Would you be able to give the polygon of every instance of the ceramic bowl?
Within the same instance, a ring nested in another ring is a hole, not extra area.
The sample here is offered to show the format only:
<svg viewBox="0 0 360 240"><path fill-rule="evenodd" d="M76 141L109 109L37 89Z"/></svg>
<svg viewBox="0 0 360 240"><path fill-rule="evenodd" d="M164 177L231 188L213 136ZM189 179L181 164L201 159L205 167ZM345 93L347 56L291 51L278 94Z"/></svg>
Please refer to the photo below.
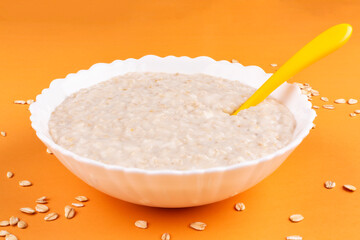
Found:
<svg viewBox="0 0 360 240"><path fill-rule="evenodd" d="M41 94L36 97L36 102L30 105L32 127L39 138L69 170L89 185L107 194L128 202L149 206L173 208L198 206L223 200L246 190L258 183L273 172L306 137L313 126L313 121L316 114L306 96L301 94L300 89L294 84L283 83L271 96L287 106L294 116L296 121L296 127L292 138L289 144L283 148L271 154L259 159L240 163L235 165L205 169L181 171L173 170L147 170L110 165L95 161L78 155L61 147L54 142L49 134L48 123L51 114L54 110L66 97L79 90L128 72L159 72L193 74L202 73L241 82L252 87L257 88L272 75L255 66L244 66L238 63L231 63L227 61L216 61L208 57L199 57L193 58L168 56L163 58L157 56L149 55L138 59L117 60L109 64L101 63L93 65L90 69L67 75L64 79L57 79L52 81L49 88L43 90Z"/></svg>

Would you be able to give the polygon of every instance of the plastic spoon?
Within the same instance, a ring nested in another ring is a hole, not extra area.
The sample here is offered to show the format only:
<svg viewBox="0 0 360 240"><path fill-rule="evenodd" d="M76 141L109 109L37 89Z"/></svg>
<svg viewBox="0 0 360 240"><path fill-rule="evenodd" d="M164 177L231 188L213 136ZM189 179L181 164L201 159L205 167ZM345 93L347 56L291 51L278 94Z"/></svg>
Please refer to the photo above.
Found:
<svg viewBox="0 0 360 240"><path fill-rule="evenodd" d="M330 28L319 35L306 45L293 56L280 68L246 101L234 112L230 115L237 115L239 111L256 105L260 103L278 87L287 80L308 66L339 48L347 42L351 35L352 31L352 26L348 24L339 24Z"/></svg>

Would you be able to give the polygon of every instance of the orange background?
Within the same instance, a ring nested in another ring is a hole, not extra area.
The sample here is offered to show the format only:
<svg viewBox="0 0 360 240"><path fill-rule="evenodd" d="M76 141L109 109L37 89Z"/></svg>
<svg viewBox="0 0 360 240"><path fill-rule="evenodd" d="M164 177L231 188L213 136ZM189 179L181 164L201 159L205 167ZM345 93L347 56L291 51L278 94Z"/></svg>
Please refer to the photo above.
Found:
<svg viewBox="0 0 360 240"><path fill-rule="evenodd" d="M21 239L160 239L162 232L169 232L173 239L283 239L289 235L298 234L307 239L358 239L360 228L360 190L350 193L340 188L344 184L351 184L360 187L360 156L359 145L360 115L350 119L349 113L360 108L360 102L356 105L337 105L335 110L318 109L315 129L276 172L253 188L230 199L206 206L184 209L161 209L138 206L115 199L93 189L74 176L53 156L46 153L44 145L38 140L30 126L29 113L26 106L12 104L15 99L32 99L55 78L61 78L70 73L85 69L98 62L110 62L116 59L137 58L148 54L165 55L209 56L217 60L235 58L245 65L258 65L270 72L276 70L269 65L274 62L280 65L303 45L328 27L342 22L351 23L355 29L351 40L341 49L295 76L291 81L307 82L332 101L337 98L359 98L360 78L360 1L302 1L298 0L248 1L214 0L201 1L183 0L132 1L128 0L48 1L42 0L20 1L0 0L0 130L8 132L8 137L0 137L0 221L16 215L28 222L29 227L24 230L13 227L0 228L14 233ZM18 211L20 207L35 206L34 200L43 195L48 196L50 209L61 214L60 218L52 222L45 222L41 213L30 217ZM85 207L77 210L77 216L70 220L64 218L63 207L74 201L73 196L84 195L90 198ZM188 223L201 220L209 225L205 231L199 233L189 228ZM300 223L291 223L287 218L294 213L302 213L306 219ZM145 230L134 227L134 220L145 219L150 223L149 228ZM234 202L245 202L246 210L240 213L233 210ZM337 183L336 189L328 190L323 187L323 182L330 179ZM27 179L34 183L33 187L23 188L18 186L18 180ZM6 171L13 171L16 175L11 179L6 178ZM317 105L325 104L315 96L313 102Z"/></svg>

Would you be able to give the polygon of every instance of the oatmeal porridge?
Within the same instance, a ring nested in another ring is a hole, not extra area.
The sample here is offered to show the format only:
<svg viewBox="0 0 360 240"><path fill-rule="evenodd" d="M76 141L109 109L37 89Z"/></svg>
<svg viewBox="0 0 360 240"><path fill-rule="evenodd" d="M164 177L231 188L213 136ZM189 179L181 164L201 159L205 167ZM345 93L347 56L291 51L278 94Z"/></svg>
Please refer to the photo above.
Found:
<svg viewBox="0 0 360 240"><path fill-rule="evenodd" d="M229 115L240 106L255 90L238 82L202 74L187 75L183 74L150 73L130 73L122 75L81 90L67 97L55 110L52 114L49 122L49 131L54 141L61 146L81 156L109 164L146 169L169 169L178 170L201 169L230 165L245 161L250 161L267 155L287 145L292 137L295 125L295 119L287 108L272 98L268 98L258 105L242 111L236 116Z"/></svg>

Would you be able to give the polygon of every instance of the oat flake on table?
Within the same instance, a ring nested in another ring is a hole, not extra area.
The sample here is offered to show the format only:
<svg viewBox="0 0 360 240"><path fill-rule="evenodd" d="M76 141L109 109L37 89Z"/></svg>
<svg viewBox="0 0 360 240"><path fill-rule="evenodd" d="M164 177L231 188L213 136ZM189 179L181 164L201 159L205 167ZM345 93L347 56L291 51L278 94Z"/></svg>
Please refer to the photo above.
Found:
<svg viewBox="0 0 360 240"><path fill-rule="evenodd" d="M17 227L21 229L23 229L27 228L28 224L23 220L21 220L17 223Z"/></svg>
<svg viewBox="0 0 360 240"><path fill-rule="evenodd" d="M194 222L190 224L190 227L198 231L201 231L205 230L205 229L207 225L205 223L201 222Z"/></svg>
<svg viewBox="0 0 360 240"><path fill-rule="evenodd" d="M337 184L333 181L328 180L328 182L327 180L324 184L325 188L330 189L334 188L336 185Z"/></svg>
<svg viewBox="0 0 360 240"><path fill-rule="evenodd" d="M135 222L135 226L139 228L145 229L148 228L148 225L147 221L143 220L138 220Z"/></svg>

